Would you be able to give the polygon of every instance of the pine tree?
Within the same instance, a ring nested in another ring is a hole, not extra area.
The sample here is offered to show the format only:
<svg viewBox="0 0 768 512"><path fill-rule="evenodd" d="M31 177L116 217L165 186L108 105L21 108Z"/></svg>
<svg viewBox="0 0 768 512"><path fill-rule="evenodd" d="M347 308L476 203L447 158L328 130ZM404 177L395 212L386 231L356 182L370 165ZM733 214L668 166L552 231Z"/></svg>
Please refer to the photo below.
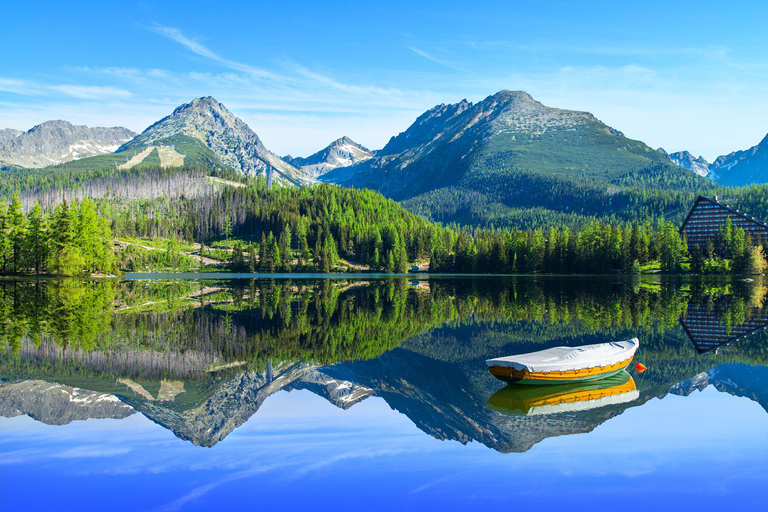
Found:
<svg viewBox="0 0 768 512"><path fill-rule="evenodd" d="M231 262L231 266L234 271L238 272L242 272L245 268L245 261L243 255L243 249L242 245L240 241L236 241L233 247L233 253Z"/></svg>
<svg viewBox="0 0 768 512"><path fill-rule="evenodd" d="M248 256L247 260L248 262L248 269L250 273L255 273L257 266L257 256L255 246L251 241L248 246Z"/></svg>
<svg viewBox="0 0 768 512"><path fill-rule="evenodd" d="M11 249L10 266L13 273L19 273L25 266L26 246L27 232L26 217L23 215L19 191L16 191L12 197L11 203L6 214L9 231L9 237Z"/></svg>
<svg viewBox="0 0 768 512"><path fill-rule="evenodd" d="M385 269L385 271L389 273L393 273L395 270L395 263L392 249L387 252L386 262L387 261Z"/></svg>
<svg viewBox="0 0 768 512"><path fill-rule="evenodd" d="M325 239L322 249L322 266L323 272L327 273L333 270L333 268L337 265L339 257L335 241L332 235L328 233Z"/></svg>
<svg viewBox="0 0 768 512"><path fill-rule="evenodd" d="M292 239L291 229L286 225L280 236L278 247L282 262L282 270L289 271L292 263L291 241Z"/></svg>
<svg viewBox="0 0 768 512"><path fill-rule="evenodd" d="M704 270L704 254L699 245L697 243L691 252L690 259L690 268L691 272L698 274L702 274Z"/></svg>
<svg viewBox="0 0 768 512"><path fill-rule="evenodd" d="M7 273L9 261L11 260L11 240L9 234L9 230L7 218L7 203L5 197L0 200L0 273Z"/></svg>
<svg viewBox="0 0 768 512"><path fill-rule="evenodd" d="M258 265L261 270L265 272L268 268L267 257L267 239L265 234L262 230L261 239L259 249L259 260Z"/></svg>
<svg viewBox="0 0 768 512"><path fill-rule="evenodd" d="M47 224L46 219L43 215L41 208L37 201L28 215L28 232L26 244L29 250L30 258L30 264L35 273L39 275L43 271L47 269L48 263L48 241Z"/></svg>

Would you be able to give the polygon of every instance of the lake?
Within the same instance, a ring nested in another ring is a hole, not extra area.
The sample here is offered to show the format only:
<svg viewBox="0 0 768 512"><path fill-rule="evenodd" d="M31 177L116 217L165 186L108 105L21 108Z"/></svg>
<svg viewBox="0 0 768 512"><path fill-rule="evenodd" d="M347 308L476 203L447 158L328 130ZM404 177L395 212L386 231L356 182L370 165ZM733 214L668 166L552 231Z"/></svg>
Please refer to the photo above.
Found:
<svg viewBox="0 0 768 512"><path fill-rule="evenodd" d="M466 510L471 507L589 510L767 510L768 501L768 281L756 280L604 276L415 276L261 276L208 274L176 276L132 275L126 279L0 280L0 510L208 510L234 507L327 510ZM627 372L590 385L508 387L486 370L485 359L564 345L575 346L634 338L641 346Z"/></svg>

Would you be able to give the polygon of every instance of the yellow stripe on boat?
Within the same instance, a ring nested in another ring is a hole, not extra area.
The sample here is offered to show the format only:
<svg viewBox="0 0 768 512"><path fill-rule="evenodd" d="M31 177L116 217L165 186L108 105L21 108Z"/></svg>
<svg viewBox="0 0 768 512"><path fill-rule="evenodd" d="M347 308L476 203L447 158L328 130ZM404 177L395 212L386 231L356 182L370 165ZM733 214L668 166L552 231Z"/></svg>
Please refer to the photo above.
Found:
<svg viewBox="0 0 768 512"><path fill-rule="evenodd" d="M580 382L606 378L623 370L630 364L639 345L637 338L629 340L573 347L556 347L529 353L486 360L489 371L498 378L511 383L534 384L550 384Z"/></svg>

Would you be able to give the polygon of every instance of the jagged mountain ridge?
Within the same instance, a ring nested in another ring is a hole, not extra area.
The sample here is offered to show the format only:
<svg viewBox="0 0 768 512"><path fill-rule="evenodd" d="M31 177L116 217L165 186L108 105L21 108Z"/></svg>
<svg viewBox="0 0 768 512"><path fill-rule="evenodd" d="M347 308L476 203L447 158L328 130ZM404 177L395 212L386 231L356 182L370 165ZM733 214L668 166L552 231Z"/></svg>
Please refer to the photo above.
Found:
<svg viewBox="0 0 768 512"><path fill-rule="evenodd" d="M336 140L325 148L306 158L286 156L284 160L303 171L313 178L316 178L334 169L342 167L347 167L367 160L373 157L374 153L363 146L357 143L348 137L344 136Z"/></svg>
<svg viewBox="0 0 768 512"><path fill-rule="evenodd" d="M212 388L199 403L177 405L173 402L150 400L137 394L129 393L120 396L121 400L139 411L152 421L170 430L181 439L189 441L198 446L212 447L253 416L269 396L281 390L306 389L325 398L338 407L345 409L373 395L373 390L347 382L338 381L322 373L315 364L300 362L283 362L275 365L271 375L261 372L246 372L227 379L216 380L212 384Z"/></svg>
<svg viewBox="0 0 768 512"><path fill-rule="evenodd" d="M738 151L718 157L709 167L710 172L709 177L721 184L727 186L742 186L759 183L768 183L768 134L758 144L744 151Z"/></svg>
<svg viewBox="0 0 768 512"><path fill-rule="evenodd" d="M565 214L584 211L584 196L600 201L599 197L612 196L624 187L704 189L710 183L674 165L663 155L639 141L628 139L619 131L603 123L588 112L573 111L545 106L523 91L502 91L474 104L464 100L455 104L436 106L418 117L410 127L394 138L370 160L351 166L334 170L321 177L322 181L376 190L402 203L407 208L432 220L476 225L484 210L494 210L493 216L511 216L522 209L546 208ZM626 207L610 206L626 213ZM573 192L573 197L566 197L563 191Z"/></svg>
<svg viewBox="0 0 768 512"><path fill-rule="evenodd" d="M669 394L681 396L688 396L695 391L701 391L711 385L718 391L741 397L745 397L758 403L768 412L768 393L764 388L764 383L768 381L768 367L754 366L738 363L724 363L706 372L703 372L676 384L670 388Z"/></svg>
<svg viewBox="0 0 768 512"><path fill-rule="evenodd" d="M244 122L233 114L222 104L211 97L202 97L177 107L171 114L153 124L132 140L119 148L117 152L161 146L176 145L177 141L186 142L179 136L196 141L210 150L222 166L247 175L266 175L267 167L265 160L273 167L275 181L293 185L310 185L314 180L301 171L267 150L255 132Z"/></svg>
<svg viewBox="0 0 768 512"><path fill-rule="evenodd" d="M710 170L710 165L704 158L700 156L697 158L687 151L681 151L672 153L668 153L662 148L658 148L657 151L662 154L668 157L670 161L679 166L692 171L698 175L704 177L708 177Z"/></svg>
<svg viewBox="0 0 768 512"><path fill-rule="evenodd" d="M134 414L135 410L122 402L112 394L93 391L37 380L28 380L19 382L0 382L0 416L11 417L27 415L40 422L50 425L63 425L80 420L105 418L122 419Z"/></svg>
<svg viewBox="0 0 768 512"><path fill-rule="evenodd" d="M82 125L74 125L66 121L55 120L42 123L25 132L11 129L0 130L0 164L17 166L27 168L39 168L89 157L111 153L117 150L119 146L137 135L132 131L122 127L89 127Z"/></svg>

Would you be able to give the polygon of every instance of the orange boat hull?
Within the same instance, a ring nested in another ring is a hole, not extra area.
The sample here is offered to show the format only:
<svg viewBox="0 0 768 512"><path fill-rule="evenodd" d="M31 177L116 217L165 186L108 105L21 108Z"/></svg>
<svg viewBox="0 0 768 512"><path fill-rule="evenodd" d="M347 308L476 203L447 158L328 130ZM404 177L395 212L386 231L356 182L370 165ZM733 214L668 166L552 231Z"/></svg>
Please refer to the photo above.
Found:
<svg viewBox="0 0 768 512"><path fill-rule="evenodd" d="M499 379L509 383L530 384L557 384L588 381L602 379L614 375L627 367L632 362L633 356L627 359L607 366L600 366L575 370L554 371L542 372L532 372L525 370L517 370L511 367L505 366L488 366L489 370L493 375Z"/></svg>

